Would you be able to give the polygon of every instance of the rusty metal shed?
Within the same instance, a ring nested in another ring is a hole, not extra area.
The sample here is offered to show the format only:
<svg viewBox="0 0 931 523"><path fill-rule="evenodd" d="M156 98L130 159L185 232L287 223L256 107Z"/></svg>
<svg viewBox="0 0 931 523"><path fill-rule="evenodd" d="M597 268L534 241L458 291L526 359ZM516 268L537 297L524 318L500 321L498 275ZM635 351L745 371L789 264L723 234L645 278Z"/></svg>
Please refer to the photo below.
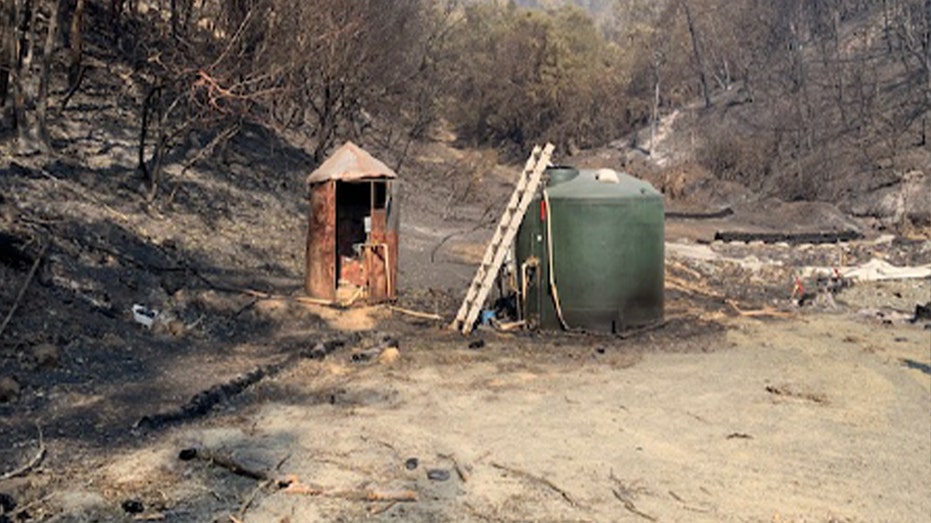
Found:
<svg viewBox="0 0 931 523"><path fill-rule="evenodd" d="M352 142L348 142L339 148L307 178L309 189L309 220L306 253L306 291L312 297L340 303L378 303L395 299L397 290L398 240L397 173Z"/></svg>

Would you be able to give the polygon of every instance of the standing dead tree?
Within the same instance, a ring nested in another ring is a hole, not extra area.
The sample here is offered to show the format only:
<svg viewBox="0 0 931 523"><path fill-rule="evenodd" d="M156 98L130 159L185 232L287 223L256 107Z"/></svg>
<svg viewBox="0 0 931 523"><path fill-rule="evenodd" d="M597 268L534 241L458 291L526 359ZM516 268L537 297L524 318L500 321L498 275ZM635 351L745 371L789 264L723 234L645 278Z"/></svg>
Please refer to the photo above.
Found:
<svg viewBox="0 0 931 523"><path fill-rule="evenodd" d="M59 15L61 0L53 0L50 4L48 25L42 58L37 97L37 123L39 136L43 144L49 145L50 141L47 126L47 117L49 101L49 92L51 67L58 28Z"/></svg>
<svg viewBox="0 0 931 523"><path fill-rule="evenodd" d="M85 73L85 69L82 65L83 55L83 43L85 0L77 0L73 11L68 33L68 56L69 62L67 72L67 79L68 87L60 105L59 111L63 111L70 100L78 90Z"/></svg>
<svg viewBox="0 0 931 523"><path fill-rule="evenodd" d="M705 107L711 107L711 101L707 79L705 62L703 50L691 8L687 0L679 0L679 5L683 11L685 16L690 37L697 70L698 70L702 96L704 101Z"/></svg>
<svg viewBox="0 0 931 523"><path fill-rule="evenodd" d="M0 127L15 131L18 152L29 153L49 149L49 140L46 124L51 78L51 70L58 29L58 15L60 7L60 0L37 2L30 0L6 0L0 6L0 111ZM37 60L38 66L37 70L32 66ZM44 43L40 44L44 30Z"/></svg>
<svg viewBox="0 0 931 523"><path fill-rule="evenodd" d="M0 62L0 97L5 105L8 100L12 105L5 115L11 129L16 130L19 150L28 150L30 142L30 130L26 115L27 97L25 78L30 67L31 55L27 36L32 15L32 4L27 0L7 0L3 2L2 21L3 58Z"/></svg>
<svg viewBox="0 0 931 523"><path fill-rule="evenodd" d="M319 161L340 138L365 134L375 121L408 121L414 132L422 132L433 113L419 94L435 87L435 83L423 80L435 72L429 54L442 40L429 37L442 34L443 23L432 26L434 13L424 0L399 0L387 11L379 0L321 0L312 4L297 0L235 0L220 4L220 11L213 13L218 24L211 36L190 34L188 38L201 53L199 57L187 56L187 65L170 66L172 79L163 85L186 85L189 97L186 103L200 118L254 121L277 128L295 128L313 139L313 156ZM167 61L163 48L160 57Z"/></svg>
<svg viewBox="0 0 931 523"><path fill-rule="evenodd" d="M161 85L157 85L150 88L143 102L141 116L141 121L138 154L138 168L146 185L149 200L154 199L158 189L158 184L162 161L165 151L166 137L162 130L162 125L164 121L164 112L161 106L162 94L165 88ZM154 131L156 136L151 162L146 156L146 147L151 123L154 119L155 125Z"/></svg>
<svg viewBox="0 0 931 523"><path fill-rule="evenodd" d="M168 31L161 41L151 35L156 44L150 52L146 72L152 81L141 104L137 170L145 185L146 198L151 202L156 198L163 183L163 169L167 155L189 132L197 130L212 132L213 129L222 129L205 149L213 150L219 141L231 139L243 120L261 120L260 104L271 97L275 89L251 89L261 80L249 68L239 65L245 63L243 50L263 27L253 24L267 14L262 11L267 5L263 0L241 0L230 4L244 9L236 27L225 40L219 50L215 50L216 38L211 34L203 34L191 41L181 39L177 32ZM179 14L190 13L194 3L186 1L172 4ZM238 81L225 85L221 78L235 77ZM205 64L204 57L212 61Z"/></svg>

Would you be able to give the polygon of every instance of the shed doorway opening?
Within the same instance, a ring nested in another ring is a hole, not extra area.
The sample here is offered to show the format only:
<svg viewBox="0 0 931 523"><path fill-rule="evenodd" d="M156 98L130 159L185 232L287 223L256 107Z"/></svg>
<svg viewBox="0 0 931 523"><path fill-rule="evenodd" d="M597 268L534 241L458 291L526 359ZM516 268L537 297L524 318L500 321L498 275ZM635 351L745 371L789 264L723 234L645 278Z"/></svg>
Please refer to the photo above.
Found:
<svg viewBox="0 0 931 523"><path fill-rule="evenodd" d="M388 182L384 180L372 180L361 182L336 181L336 236L337 254L336 258L337 290L337 300L341 302L352 301L364 295L367 301L378 301L394 298L394 283L391 279L392 250L389 240L386 220L388 209Z"/></svg>

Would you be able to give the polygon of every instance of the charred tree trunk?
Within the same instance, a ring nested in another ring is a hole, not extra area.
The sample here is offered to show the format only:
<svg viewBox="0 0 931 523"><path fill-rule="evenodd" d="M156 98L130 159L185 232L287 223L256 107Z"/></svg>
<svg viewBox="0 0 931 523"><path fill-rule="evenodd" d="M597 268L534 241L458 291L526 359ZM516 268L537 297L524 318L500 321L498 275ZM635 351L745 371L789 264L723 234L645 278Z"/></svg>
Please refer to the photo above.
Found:
<svg viewBox="0 0 931 523"><path fill-rule="evenodd" d="M178 33L178 21L179 17L178 6L178 0L170 0L170 16L171 34L176 37Z"/></svg>
<svg viewBox="0 0 931 523"><path fill-rule="evenodd" d="M165 142L164 134L161 128L162 117L161 112L161 100L163 89L162 85L151 88L143 103L141 119L141 124L138 154L138 168L146 186L149 200L153 200L158 188L158 182ZM153 162L150 168L146 159L146 145L150 123L154 119L156 128L155 132L157 136L153 154Z"/></svg>
<svg viewBox="0 0 931 523"><path fill-rule="evenodd" d="M110 0L109 19L110 28L112 32L111 36L113 43L117 45L122 34L122 22L125 0Z"/></svg>
<svg viewBox="0 0 931 523"><path fill-rule="evenodd" d="M53 57L55 44L58 28L58 15L60 7L60 0L53 0L50 6L49 15L49 20L43 52L37 98L37 119L39 138L48 149L50 142L47 129L47 118L51 64Z"/></svg>
<svg viewBox="0 0 931 523"><path fill-rule="evenodd" d="M30 152L30 130L26 115L27 95L23 79L25 69L24 64L25 53L23 48L26 42L24 34L26 27L26 13L27 3L21 0L10 0L13 25L14 30L10 37L12 41L9 49L10 75L10 82L13 110L13 126L16 130L18 138L18 147L20 152Z"/></svg>
<svg viewBox="0 0 931 523"><path fill-rule="evenodd" d="M925 87L927 107L925 108L926 112L931 112L931 0L925 0L924 4L923 21L923 28L922 43L924 58L924 68L926 83Z"/></svg>
<svg viewBox="0 0 931 523"><path fill-rule="evenodd" d="M922 35L923 67L925 75L925 99L924 116L922 119L921 131L919 139L919 146L925 147L928 142L928 127L929 115L931 115L931 0L924 0L923 13L923 30Z"/></svg>
<svg viewBox="0 0 931 523"><path fill-rule="evenodd" d="M34 8L32 0L22 0L22 5L19 16L21 20L20 29L20 53L22 65L20 69L28 71L33 59L36 38L35 21Z"/></svg>
<svg viewBox="0 0 931 523"><path fill-rule="evenodd" d="M653 64L654 88L654 96L652 108L650 134L649 155L654 156L656 130L658 122L659 112L661 80L660 74L661 60L658 56L655 56Z"/></svg>
<svg viewBox="0 0 931 523"><path fill-rule="evenodd" d="M71 21L69 34L70 38L68 77L69 92L77 90L77 87L83 74L82 67L83 45L83 19L85 0L77 0Z"/></svg>
<svg viewBox="0 0 931 523"><path fill-rule="evenodd" d="M705 70L705 64L699 37L694 22L691 10L686 0L680 0L680 4L684 11L693 49L696 65L698 69L701 89L704 102L706 108L711 107L711 103L707 77Z"/></svg>
<svg viewBox="0 0 931 523"><path fill-rule="evenodd" d="M0 6L0 107L5 107L10 94L11 79L13 73L15 50L16 35L15 3L13 0L4 0Z"/></svg>
<svg viewBox="0 0 931 523"><path fill-rule="evenodd" d="M85 70L82 65L83 47L83 26L84 0L77 0L72 16L67 39L69 51L69 64L67 76L68 88L66 93L63 98L58 110L60 112L64 111L69 101L79 88L84 75Z"/></svg>

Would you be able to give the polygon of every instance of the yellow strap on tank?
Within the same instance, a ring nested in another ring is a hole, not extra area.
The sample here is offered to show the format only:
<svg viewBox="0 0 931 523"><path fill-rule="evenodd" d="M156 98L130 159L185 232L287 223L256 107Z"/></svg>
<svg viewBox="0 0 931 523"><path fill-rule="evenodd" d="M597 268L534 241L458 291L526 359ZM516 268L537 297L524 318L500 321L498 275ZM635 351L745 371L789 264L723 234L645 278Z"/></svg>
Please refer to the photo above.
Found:
<svg viewBox="0 0 931 523"><path fill-rule="evenodd" d="M547 190L544 187L543 194L546 216L546 226L548 265L549 283L558 319L563 329L571 330L564 318L558 294L558 291L555 279L555 270L553 252L552 232L551 221L551 207Z"/></svg>

